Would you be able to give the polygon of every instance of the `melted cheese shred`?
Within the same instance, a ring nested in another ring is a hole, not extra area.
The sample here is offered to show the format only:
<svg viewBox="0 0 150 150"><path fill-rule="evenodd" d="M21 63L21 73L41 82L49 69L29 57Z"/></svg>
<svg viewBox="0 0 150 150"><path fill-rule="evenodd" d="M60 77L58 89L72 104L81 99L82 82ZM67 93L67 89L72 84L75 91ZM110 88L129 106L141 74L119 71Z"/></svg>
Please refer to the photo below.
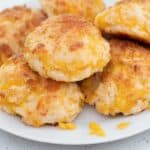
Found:
<svg viewBox="0 0 150 150"><path fill-rule="evenodd" d="M90 130L90 132L89 130L90 135L95 135L101 137L105 137L106 136L106 132L104 130L101 125L100 125L95 122L90 122L89 126Z"/></svg>
<svg viewBox="0 0 150 150"><path fill-rule="evenodd" d="M127 128L128 128L130 123L128 122L122 122L117 125L117 129L122 130L126 129Z"/></svg>

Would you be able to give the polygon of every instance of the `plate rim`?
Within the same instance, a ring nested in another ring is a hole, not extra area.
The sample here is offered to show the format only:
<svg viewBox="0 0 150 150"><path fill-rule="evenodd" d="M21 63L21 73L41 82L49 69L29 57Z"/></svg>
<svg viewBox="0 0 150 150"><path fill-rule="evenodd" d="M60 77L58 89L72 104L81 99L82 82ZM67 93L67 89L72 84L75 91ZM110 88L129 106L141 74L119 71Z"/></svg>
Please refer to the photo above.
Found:
<svg viewBox="0 0 150 150"><path fill-rule="evenodd" d="M124 135L120 137L120 136L114 138L109 140L103 140L102 142L100 137L96 138L99 140L92 141L88 141L76 142L77 141L69 142L63 141L57 140L59 141L49 139L47 140L40 138L36 138L32 136L27 136L26 134L24 135L18 132L15 131L17 130L11 130L11 129L4 126L1 126L0 124L0 130L4 132L8 133L17 137L20 138L31 141L37 142L50 144L61 145L77 145L75 146L83 145L87 145L102 144L109 143L122 140L127 139L131 137L133 137L149 130L150 130L150 125L149 127L147 126L144 128L140 128L140 129L133 132L129 132L128 134L122 134ZM5 114L7 115L9 116L9 114ZM13 116L10 115L12 118ZM37 129L39 129L38 127Z"/></svg>
<svg viewBox="0 0 150 150"><path fill-rule="evenodd" d="M150 128L146 128L146 129L139 131L133 133L135 134L129 134L128 136L124 136L120 138L119 137L117 138L111 139L113 140L105 141L98 141L92 142L94 141L90 142L83 142L79 143L78 141L78 143L74 142L75 143L60 142L61 141L57 142L51 141L50 140L48 141L37 139L21 135L20 134L15 132L9 131L0 127L0 130L7 133L17 137L20 138L30 141L42 143L48 144L61 145L68 146L66 145L70 146L68 145L72 146L70 145L75 146L79 146L88 145L103 144L110 143L123 140L130 138L145 132L149 130L150 130Z"/></svg>

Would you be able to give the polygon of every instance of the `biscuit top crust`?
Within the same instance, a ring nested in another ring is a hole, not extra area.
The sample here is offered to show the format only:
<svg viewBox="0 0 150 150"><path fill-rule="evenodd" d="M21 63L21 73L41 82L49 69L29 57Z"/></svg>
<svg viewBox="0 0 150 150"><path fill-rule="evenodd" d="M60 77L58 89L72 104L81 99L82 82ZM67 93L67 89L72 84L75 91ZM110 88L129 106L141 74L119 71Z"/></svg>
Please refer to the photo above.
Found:
<svg viewBox="0 0 150 150"><path fill-rule="evenodd" d="M36 24L38 24L35 22L39 22L43 20L44 18L45 20L45 14L44 16L42 11L36 11L34 12L34 10L31 9L26 7L27 6L16 6L12 8L8 8L4 10L1 12L0 13L0 20L5 19L13 22L15 21L19 21L24 19L26 19L24 18L29 19L25 17L27 17L31 15L32 17L33 13L33 12L37 15L36 18L34 15L33 18L33 22L31 23Z"/></svg>
<svg viewBox="0 0 150 150"><path fill-rule="evenodd" d="M0 13L0 45L2 45L4 44L11 49L12 53L20 53L22 50L24 46L24 42L27 35L29 33L36 27L44 20L46 19L46 15L40 10L36 10L28 8L25 6L17 6L10 8L6 9L1 12Z"/></svg>
<svg viewBox="0 0 150 150"><path fill-rule="evenodd" d="M40 91L41 89L44 93L44 89L45 90L50 93L54 93L58 91L60 89L61 85L65 85L65 83L61 82L59 82L49 79L42 78L35 72L31 70L31 69L26 62L23 56L23 55L19 54L21 55L16 55L9 59L4 65L5 66L11 66L7 68L10 68L10 70L12 65L15 66L15 69L12 67L13 70L12 75L13 73L14 83L12 84L17 85L18 83L21 84L25 84L31 91L32 89L36 91L36 87L37 88L41 87L42 88L38 90ZM5 79L7 79L7 71L6 74ZM11 74L8 74L8 78L9 76ZM11 70L10 71L9 73L11 73ZM15 73L14 70L15 70L16 70ZM12 86L11 83L10 86ZM16 80L16 84L15 82ZM20 81L20 83L18 82ZM43 91L42 89L43 87ZM2 67L3 69L3 66ZM20 77L20 80L19 79Z"/></svg>
<svg viewBox="0 0 150 150"><path fill-rule="evenodd" d="M150 48L149 46L145 48L141 46L138 44L128 41L124 41L117 39L112 39L110 42L111 52L110 50L112 58L109 65L106 68L102 77L103 82L104 81L107 80L107 75L109 75L108 77L109 79L111 74L113 78L113 75L116 79L116 81L119 81L120 79L119 78L121 78L123 82L123 77L128 78L122 75L125 73L120 71L120 76L119 75L115 77L115 71L118 75L119 73L118 71L121 70L121 66L123 66L126 71L126 75L127 74L131 76L143 78L150 76ZM131 79L129 77L129 81L129 83ZM126 84L128 84L128 82L124 82ZM109 71L112 69L112 72ZM130 73L130 74L127 73L131 72ZM118 80L117 79L118 77Z"/></svg>
<svg viewBox="0 0 150 150"><path fill-rule="evenodd" d="M42 23L42 25L40 26L33 32L29 35L25 43L25 46L34 51L39 49L43 49L43 51L45 46L45 48L49 45L48 40L53 41L54 41L56 46L49 48L49 50L53 50L56 51L58 47L57 48L57 43L61 44L63 44L58 42L63 41L66 43L62 43L65 45L68 44L67 47L68 50L72 52L76 51L77 50L81 50L85 46L83 40L82 42L82 37L91 36L91 40L92 40L92 36L95 35L95 39L99 38L99 40L102 38L103 41L101 34L95 26L93 26L93 24L79 17L71 15L58 15L60 16L51 17ZM36 39L30 40L36 35L37 35ZM42 39L45 37L47 39ZM41 42L39 40L41 37ZM36 42L31 42L31 41L35 41Z"/></svg>
<svg viewBox="0 0 150 150"><path fill-rule="evenodd" d="M54 15L68 14L77 15L81 17L81 16L85 18L90 21L93 21L97 13L98 13L103 10L104 10L105 6L103 0L86 0L86 3L85 0L41 0L41 2L43 9L50 17Z"/></svg>
<svg viewBox="0 0 150 150"><path fill-rule="evenodd" d="M113 35L119 37L121 36L137 40L141 42L148 43L149 45L150 41L150 16L150 1L148 0L143 0L145 1L139 0L124 0L126 1L122 1L98 14L95 19L95 23L96 25L104 34L108 34Z"/></svg>

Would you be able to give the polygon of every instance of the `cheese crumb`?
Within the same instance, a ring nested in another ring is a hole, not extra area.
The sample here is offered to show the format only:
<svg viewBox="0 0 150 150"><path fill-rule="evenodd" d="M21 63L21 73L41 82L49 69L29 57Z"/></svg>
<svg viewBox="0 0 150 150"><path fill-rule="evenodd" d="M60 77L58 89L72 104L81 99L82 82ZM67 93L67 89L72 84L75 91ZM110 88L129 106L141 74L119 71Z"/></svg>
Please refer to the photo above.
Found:
<svg viewBox="0 0 150 150"><path fill-rule="evenodd" d="M102 125L100 125L95 122L90 122L89 126L90 130L89 134L90 133L92 135L100 136L101 137L105 137L106 135L106 134L102 127L100 126Z"/></svg>
<svg viewBox="0 0 150 150"><path fill-rule="evenodd" d="M71 123L61 123L61 122L57 125L62 129L69 130L73 130L77 128L75 124Z"/></svg>
<svg viewBox="0 0 150 150"><path fill-rule="evenodd" d="M117 127L117 128L121 130L125 129L129 126L129 122L122 122L118 124Z"/></svg>

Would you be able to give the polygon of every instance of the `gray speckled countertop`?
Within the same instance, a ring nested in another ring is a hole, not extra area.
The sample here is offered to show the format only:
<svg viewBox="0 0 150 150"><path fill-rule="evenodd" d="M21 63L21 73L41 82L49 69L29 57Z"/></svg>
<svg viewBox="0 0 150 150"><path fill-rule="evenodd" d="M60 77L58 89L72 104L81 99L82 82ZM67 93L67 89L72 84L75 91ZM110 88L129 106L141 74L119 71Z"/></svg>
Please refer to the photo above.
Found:
<svg viewBox="0 0 150 150"><path fill-rule="evenodd" d="M95 145L83 146L69 146L55 145L39 143L31 141L26 140L9 134L2 131L0 131L0 150L77 150L75 149L80 150L150 150L150 130L139 135L123 140L111 143Z"/></svg>

